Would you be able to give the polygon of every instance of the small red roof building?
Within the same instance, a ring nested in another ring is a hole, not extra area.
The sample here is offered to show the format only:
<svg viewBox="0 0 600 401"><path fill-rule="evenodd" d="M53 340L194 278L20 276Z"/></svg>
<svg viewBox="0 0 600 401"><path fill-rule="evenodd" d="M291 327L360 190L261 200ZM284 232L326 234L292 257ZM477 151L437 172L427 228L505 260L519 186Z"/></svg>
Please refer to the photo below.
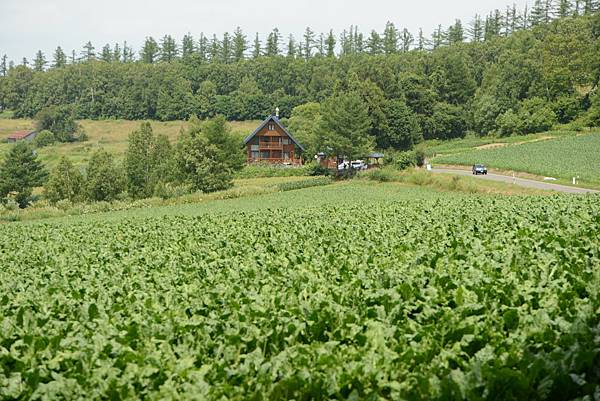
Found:
<svg viewBox="0 0 600 401"><path fill-rule="evenodd" d="M37 133L35 131L27 130L22 130L24 131L19 131L15 132L7 137L7 142L12 143L24 140L31 140L35 137Z"/></svg>

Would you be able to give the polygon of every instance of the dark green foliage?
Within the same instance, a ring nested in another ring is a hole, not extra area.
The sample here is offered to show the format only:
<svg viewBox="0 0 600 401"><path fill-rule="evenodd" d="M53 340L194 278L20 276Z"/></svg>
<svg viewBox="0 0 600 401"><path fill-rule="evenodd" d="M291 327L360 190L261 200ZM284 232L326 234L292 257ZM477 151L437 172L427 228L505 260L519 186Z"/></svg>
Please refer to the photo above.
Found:
<svg viewBox="0 0 600 401"><path fill-rule="evenodd" d="M47 177L47 173L44 169L35 152L29 144L25 142L20 142L11 147L0 166L0 197L4 203L9 196L15 200L21 208L26 207L30 200L33 188L42 185Z"/></svg>
<svg viewBox="0 0 600 401"><path fill-rule="evenodd" d="M417 165L417 153L414 151L394 151L388 150L385 155L384 162L385 165L391 166L399 170L403 170Z"/></svg>
<svg viewBox="0 0 600 401"><path fill-rule="evenodd" d="M424 121L423 126L424 135L425 139L450 139L463 137L465 136L467 127L464 112L460 106L456 106L446 103L439 103L434 106L432 115Z"/></svg>
<svg viewBox="0 0 600 401"><path fill-rule="evenodd" d="M58 106L51 106L44 108L35 115L37 131L47 130L52 132L56 140L60 142L69 142L74 140L74 134L78 131L79 127L75 120L75 113L73 107L66 105L62 105Z"/></svg>
<svg viewBox="0 0 600 401"><path fill-rule="evenodd" d="M83 200L85 196L84 189L84 179L81 173L72 163L69 159L63 156L59 161L55 168L51 172L47 183L44 188L46 198L52 202L56 202L62 200L68 200L72 202Z"/></svg>
<svg viewBox="0 0 600 401"><path fill-rule="evenodd" d="M54 133L48 130L43 130L39 132L38 132L34 139L33 138L33 143L35 147L39 148L51 145L55 143L56 139Z"/></svg>
<svg viewBox="0 0 600 401"><path fill-rule="evenodd" d="M233 174L244 166L244 156L238 140L231 134L224 118L220 116L202 123L196 119L192 121L189 130L182 133L176 148L176 163L180 180L191 184L193 189L205 192L212 192L230 188L233 184Z"/></svg>
<svg viewBox="0 0 600 401"><path fill-rule="evenodd" d="M368 108L357 93L353 92L347 92L335 96L329 99L323 104L322 113L322 121L317 138L317 142L332 155L339 157L344 157L350 160L366 156L374 146L374 140L368 133L371 123L368 113Z"/></svg>
<svg viewBox="0 0 600 401"><path fill-rule="evenodd" d="M416 116L403 100L394 101L388 102L384 109L386 120L386 125L381 135L377 137L377 145L381 148L392 148L400 150L409 150L424 139Z"/></svg>
<svg viewBox="0 0 600 401"><path fill-rule="evenodd" d="M123 171L115 162L112 154L102 150L98 150L92 156L88 165L86 177L86 182L87 198L92 201L110 201L115 199L125 188L125 181Z"/></svg>

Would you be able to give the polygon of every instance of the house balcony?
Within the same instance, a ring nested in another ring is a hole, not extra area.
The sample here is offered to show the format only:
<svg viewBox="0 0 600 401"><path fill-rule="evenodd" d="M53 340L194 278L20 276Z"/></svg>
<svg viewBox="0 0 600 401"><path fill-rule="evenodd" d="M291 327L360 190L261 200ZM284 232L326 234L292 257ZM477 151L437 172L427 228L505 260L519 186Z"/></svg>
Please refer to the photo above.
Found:
<svg viewBox="0 0 600 401"><path fill-rule="evenodd" d="M283 150L284 146L282 143L272 143L263 142L259 143L259 149L262 150Z"/></svg>

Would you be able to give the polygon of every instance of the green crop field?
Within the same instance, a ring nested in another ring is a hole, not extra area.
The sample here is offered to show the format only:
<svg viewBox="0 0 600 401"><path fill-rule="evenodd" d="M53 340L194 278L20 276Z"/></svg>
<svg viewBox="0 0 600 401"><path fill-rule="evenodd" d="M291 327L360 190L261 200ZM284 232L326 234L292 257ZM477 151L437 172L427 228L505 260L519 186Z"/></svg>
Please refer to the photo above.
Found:
<svg viewBox="0 0 600 401"><path fill-rule="evenodd" d="M526 172L542 176L548 176L570 180L573 176L578 176L582 184L600 185L600 133L595 133L579 136L567 136L554 139L488 149L474 150L442 156L434 159L434 163L448 164L471 165L477 163L484 163L492 168Z"/></svg>
<svg viewBox="0 0 600 401"><path fill-rule="evenodd" d="M356 182L204 204L120 212L109 215L85 216L0 225L0 399L92 400L97 399L261 400L398 399L422 400L439 399L590 399L600 393L600 197L463 195L448 194L395 184Z"/></svg>

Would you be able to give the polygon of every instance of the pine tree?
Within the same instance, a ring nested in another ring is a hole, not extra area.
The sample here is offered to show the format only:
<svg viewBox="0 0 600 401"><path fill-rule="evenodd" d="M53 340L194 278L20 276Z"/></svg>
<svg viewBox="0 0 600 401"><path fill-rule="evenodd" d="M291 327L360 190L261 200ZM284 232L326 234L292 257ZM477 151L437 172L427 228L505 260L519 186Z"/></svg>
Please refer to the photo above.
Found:
<svg viewBox="0 0 600 401"><path fill-rule="evenodd" d="M3 163L0 166L0 198L6 198L8 194L15 193L15 200L21 208L26 207L29 202L33 188L43 184L47 175L41 163L38 159L36 154L27 142L19 142L10 148L9 152L5 155Z"/></svg>
<svg viewBox="0 0 600 401"><path fill-rule="evenodd" d="M127 41L124 41L123 48L123 62L126 63L133 62L135 59L135 55L134 51L132 47L128 46ZM173 43L175 43L174 40Z"/></svg>
<svg viewBox="0 0 600 401"><path fill-rule="evenodd" d="M384 30L383 37L383 50L385 54L395 54L398 50L398 32L394 24L388 21Z"/></svg>
<svg viewBox="0 0 600 401"><path fill-rule="evenodd" d="M379 54L383 51L383 45L381 37L375 30L372 30L370 34L369 38L367 41L367 49L368 53L372 55Z"/></svg>
<svg viewBox="0 0 600 401"><path fill-rule="evenodd" d="M208 53L209 47L208 38L202 33L201 33L199 41L198 40L197 52L199 56L200 60L204 62L208 60Z"/></svg>
<svg viewBox="0 0 600 401"><path fill-rule="evenodd" d="M25 57L23 57L22 60L22 65L26 67L30 66L29 65L29 62L27 58Z"/></svg>
<svg viewBox="0 0 600 401"><path fill-rule="evenodd" d="M216 63L220 61L220 56L221 52L220 47L220 43L216 35L214 33L212 40L211 38L209 53L211 63Z"/></svg>
<svg viewBox="0 0 600 401"><path fill-rule="evenodd" d="M36 54L36 57L35 57L33 66L34 70L39 72L43 71L45 66L46 66L47 62L44 55L40 49Z"/></svg>
<svg viewBox="0 0 600 401"><path fill-rule="evenodd" d="M559 0L558 10L557 13L558 17L563 18L571 15L572 13L572 5L570 0Z"/></svg>
<svg viewBox="0 0 600 401"><path fill-rule="evenodd" d="M306 27L303 37L304 41L303 43L304 47L304 56L307 60L312 57L312 50L314 49L315 45L315 35L313 31L312 31L310 27Z"/></svg>
<svg viewBox="0 0 600 401"><path fill-rule="evenodd" d="M446 44L447 38L447 32L444 31L441 25L438 25L438 27L434 33L433 32L432 39L433 49L436 49Z"/></svg>
<svg viewBox="0 0 600 401"><path fill-rule="evenodd" d="M449 30L448 31L448 41L450 45L454 44L461 43L464 41L464 31L462 26L462 22L458 19L457 18L454 25L450 26Z"/></svg>
<svg viewBox="0 0 600 401"><path fill-rule="evenodd" d="M293 35L291 34L290 34L288 39L287 52L287 57L290 58L295 58L296 54L296 46L297 46Z"/></svg>
<svg viewBox="0 0 600 401"><path fill-rule="evenodd" d="M521 19L522 25L521 29L523 29L524 30L529 28L530 24L529 25L530 18L530 14L529 9L527 4L526 3Z"/></svg>
<svg viewBox="0 0 600 401"><path fill-rule="evenodd" d="M178 48L175 39L169 35L165 35L161 41L160 50L160 60L164 62L171 62L175 60L178 54Z"/></svg>
<svg viewBox="0 0 600 401"><path fill-rule="evenodd" d="M95 53L95 49L90 40L83 46L83 50L81 54L83 59L86 61L90 61L94 59L95 59L96 55Z"/></svg>
<svg viewBox="0 0 600 401"><path fill-rule="evenodd" d="M229 32L225 32L223 36L223 39L221 43L221 53L220 57L222 62L227 64L231 62L232 56L232 46Z"/></svg>
<svg viewBox="0 0 600 401"><path fill-rule="evenodd" d="M253 44L253 48L252 57L255 59L261 56L262 53L261 48L261 44L258 33L256 33L255 39Z"/></svg>
<svg viewBox="0 0 600 401"><path fill-rule="evenodd" d="M144 44L140 53L140 62L151 64L157 62L159 57L160 49L158 44L153 37L146 37Z"/></svg>
<svg viewBox="0 0 600 401"><path fill-rule="evenodd" d="M190 33L189 33L185 35L184 36L182 40L181 52L183 60L188 58L195 53L195 43L194 39Z"/></svg>
<svg viewBox="0 0 600 401"><path fill-rule="evenodd" d="M340 35L340 55L345 56L343 55L348 55L352 53L352 44L348 35L347 31L344 29Z"/></svg>
<svg viewBox="0 0 600 401"><path fill-rule="evenodd" d="M476 14L473 20L470 25L468 32L472 42L481 42L483 39L483 25L482 20L480 15Z"/></svg>
<svg viewBox="0 0 600 401"><path fill-rule="evenodd" d="M323 33L320 33L319 36L317 47L317 55L320 57L324 57L326 53L325 50L325 38Z"/></svg>
<svg viewBox="0 0 600 401"><path fill-rule="evenodd" d="M426 39L422 28L419 28L419 31L417 45L417 50L422 51L423 51L426 49L428 40Z"/></svg>
<svg viewBox="0 0 600 401"><path fill-rule="evenodd" d="M510 29L511 33L512 33L516 32L519 28L521 24L520 17L517 8L515 4L513 4L510 14Z"/></svg>
<svg viewBox="0 0 600 401"><path fill-rule="evenodd" d="M575 16L577 16L581 14L582 10L582 4L584 0L575 0L575 3L573 12Z"/></svg>
<svg viewBox="0 0 600 401"><path fill-rule="evenodd" d="M326 56L331 58L336 56L335 55L336 40L332 30L330 30L327 36L326 43Z"/></svg>
<svg viewBox="0 0 600 401"><path fill-rule="evenodd" d="M109 44L106 44L102 49L100 59L105 62L109 62L108 63L112 62L112 58L113 54Z"/></svg>
<svg viewBox="0 0 600 401"><path fill-rule="evenodd" d="M554 5L553 2L555 0L545 0L544 3L544 23L548 24L552 21L555 15Z"/></svg>
<svg viewBox="0 0 600 401"><path fill-rule="evenodd" d="M414 39L413 35L409 32L407 28L404 28L402 32L401 38L402 46L402 51L404 52L408 52L413 44L414 43Z"/></svg>
<svg viewBox="0 0 600 401"><path fill-rule="evenodd" d="M355 33L354 37L355 43L355 52L360 54L364 52L364 37L362 33L363 32L358 32L358 27L355 27Z"/></svg>
<svg viewBox="0 0 600 401"><path fill-rule="evenodd" d="M70 63L73 64L77 63L79 60L77 59L75 50L72 50L70 59Z"/></svg>
<svg viewBox="0 0 600 401"><path fill-rule="evenodd" d="M544 2L541 0L536 0L531 11L529 18L529 25L533 27L544 23L546 11L544 6Z"/></svg>
<svg viewBox="0 0 600 401"><path fill-rule="evenodd" d="M0 75L2 76L6 76L8 72L7 57L7 56L8 55L4 54L1 59L0 66Z"/></svg>
<svg viewBox="0 0 600 401"><path fill-rule="evenodd" d="M280 41L280 34L278 28L274 28L270 34L268 35L266 49L266 53L265 51L266 56L271 57L276 56L280 54L280 47L279 49Z"/></svg>
<svg viewBox="0 0 600 401"><path fill-rule="evenodd" d="M240 27L237 27L234 32L233 41L233 59L237 62L243 60L245 57L245 53L248 48L248 45L246 37L243 33Z"/></svg>
<svg viewBox="0 0 600 401"><path fill-rule="evenodd" d="M119 44L117 43L115 43L113 50L113 61L116 62L121 62L122 60L122 52Z"/></svg>

